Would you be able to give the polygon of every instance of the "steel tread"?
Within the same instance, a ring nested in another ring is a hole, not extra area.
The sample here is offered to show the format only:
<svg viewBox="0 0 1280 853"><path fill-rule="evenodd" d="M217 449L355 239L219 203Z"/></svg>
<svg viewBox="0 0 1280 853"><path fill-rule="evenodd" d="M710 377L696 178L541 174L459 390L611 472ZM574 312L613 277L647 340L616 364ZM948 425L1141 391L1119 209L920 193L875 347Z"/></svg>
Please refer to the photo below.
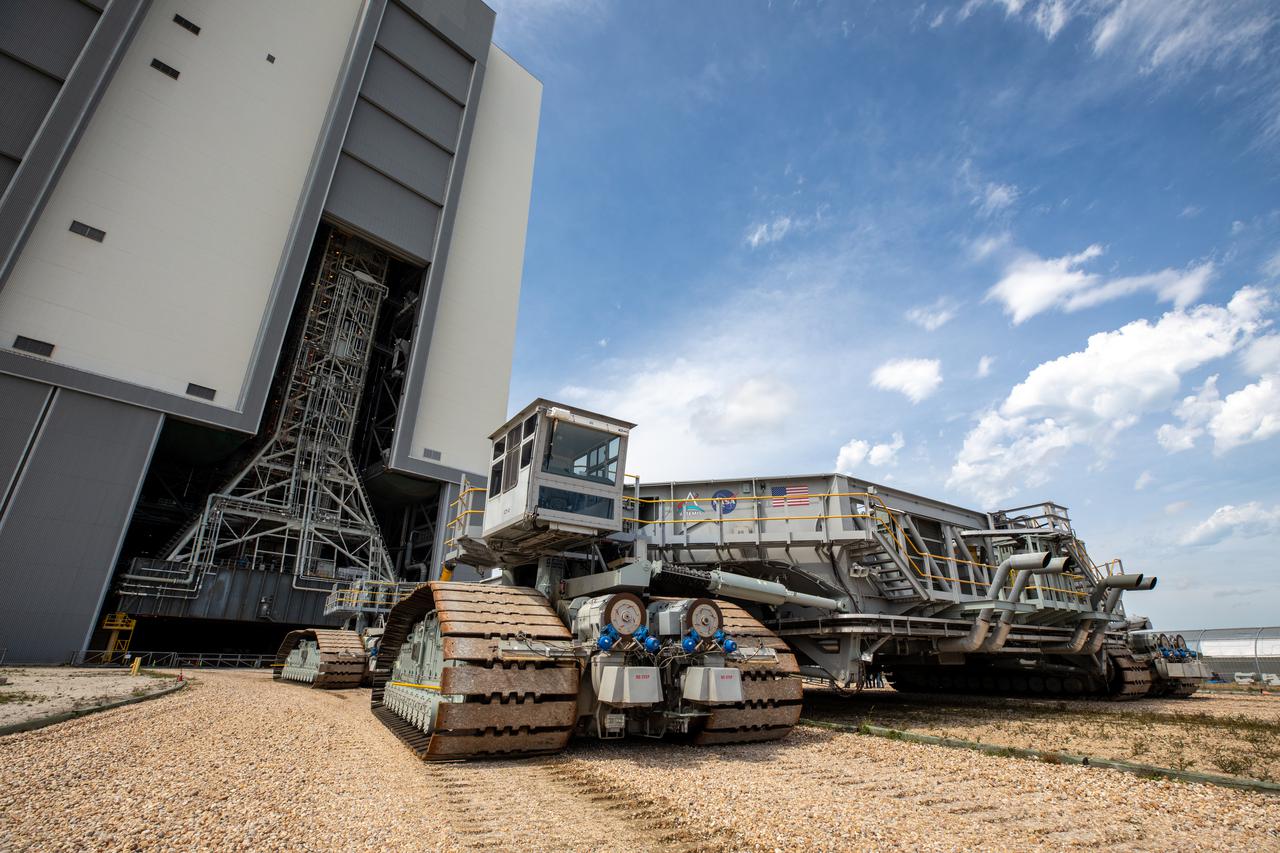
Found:
<svg viewBox="0 0 1280 853"><path fill-rule="evenodd" d="M375 715L425 761L546 754L564 749L576 724L578 672L577 663L565 664L484 667L480 665L498 660L500 644L493 637L523 635L540 639L570 639L570 634L543 595L532 589L436 581L420 587L391 609L382 639L371 699ZM474 700L506 696L521 696L521 701L478 701L442 702L438 707L435 729L430 735L403 720L383 705L385 686L400 649L415 623L434 609L440 622L443 657L447 665L441 675L441 694L468 697Z"/></svg>
<svg viewBox="0 0 1280 853"><path fill-rule="evenodd" d="M728 664L740 670L744 701L732 705L714 706L702 729L694 734L693 743L700 745L778 740L786 736L800 718L803 687L800 680L788 677L786 673L797 671L797 663L786 644L766 627L738 605L718 600L726 631L736 637L752 637L764 640L764 645L779 651L777 663L773 668L764 668L757 664Z"/></svg>

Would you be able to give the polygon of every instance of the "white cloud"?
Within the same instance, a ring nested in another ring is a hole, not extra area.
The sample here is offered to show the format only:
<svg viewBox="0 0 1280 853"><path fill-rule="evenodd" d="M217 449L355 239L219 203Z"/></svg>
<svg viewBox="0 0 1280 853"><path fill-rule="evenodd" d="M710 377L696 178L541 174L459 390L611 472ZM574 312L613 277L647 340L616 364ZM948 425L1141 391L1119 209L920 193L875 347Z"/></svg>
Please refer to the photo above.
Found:
<svg viewBox="0 0 1280 853"><path fill-rule="evenodd" d="M1199 215L1203 211L1200 207L1193 205L1186 205L1179 215L1182 218L1193 218Z"/></svg>
<svg viewBox="0 0 1280 853"><path fill-rule="evenodd" d="M977 378L985 378L989 376L995 360L993 356L983 355L979 360L976 374Z"/></svg>
<svg viewBox="0 0 1280 853"><path fill-rule="evenodd" d="M1242 365L1248 370L1256 374L1280 373L1280 335L1273 334L1257 338L1244 350L1241 359Z"/></svg>
<svg viewBox="0 0 1280 853"><path fill-rule="evenodd" d="M1280 251L1276 251L1263 265L1262 270L1265 275L1271 278L1280 278Z"/></svg>
<svg viewBox="0 0 1280 853"><path fill-rule="evenodd" d="M984 180L978 173L971 160L964 160L960 167L959 176L961 184L971 195L971 202L984 217L990 217L1013 205L1022 193L1016 185Z"/></svg>
<svg viewBox="0 0 1280 853"><path fill-rule="evenodd" d="M788 216L777 216L770 222L762 222L754 224L748 229L745 241L752 249L779 241L792 230L793 220Z"/></svg>
<svg viewBox="0 0 1280 853"><path fill-rule="evenodd" d="M1144 470L1137 478L1134 485L1134 489L1140 491L1144 489L1155 481L1155 477L1150 471Z"/></svg>
<svg viewBox="0 0 1280 853"><path fill-rule="evenodd" d="M1274 16L1260 3L1192 0L1120 0L1098 17L1092 32L1093 51L1098 55L1114 52L1137 60L1142 74L1164 69L1179 75L1205 66L1221 68L1236 63L1248 63L1260 58L1268 32L1275 23Z"/></svg>
<svg viewBox="0 0 1280 853"><path fill-rule="evenodd" d="M1197 439L1204 434L1204 427L1221 408L1222 402L1217 387L1218 376L1214 375L1207 378L1194 395L1185 397L1173 410L1174 415L1183 422L1181 426L1170 424L1163 424L1157 431L1157 441L1167 452L1174 453L1192 449Z"/></svg>
<svg viewBox="0 0 1280 853"><path fill-rule="evenodd" d="M1154 291L1159 301L1170 302L1179 308L1191 304L1203 293L1215 270L1213 263L1208 261L1184 270L1167 269L1144 275L1108 278L1081 268L1104 253L1102 247L1094 243L1078 254L1046 259L1029 252L1020 252L1006 265L1002 278L988 290L986 300L998 300L1016 325L1040 313L1055 309L1071 312L1091 307L1142 291Z"/></svg>
<svg viewBox="0 0 1280 853"><path fill-rule="evenodd" d="M1034 9L1031 14L1031 19L1033 23L1044 35L1051 42L1066 24L1070 17L1070 13L1064 0L1043 0Z"/></svg>
<svg viewBox="0 0 1280 853"><path fill-rule="evenodd" d="M872 376L872 385L883 390L897 391L905 395L914 403L918 403L927 398L935 392L942 382L939 359L894 359L884 363L875 369Z"/></svg>
<svg viewBox="0 0 1280 853"><path fill-rule="evenodd" d="M1192 506L1192 501L1182 500L1169 503L1164 506L1164 512L1168 515L1176 515L1188 509Z"/></svg>
<svg viewBox="0 0 1280 853"><path fill-rule="evenodd" d="M1234 534L1242 538L1250 538L1280 533L1280 506L1268 508L1255 501L1238 506L1226 505L1219 507L1205 520L1187 532L1180 540L1180 544L1187 546L1201 546L1217 543Z"/></svg>
<svg viewBox="0 0 1280 853"><path fill-rule="evenodd" d="M956 317L958 310L958 305L946 296L942 296L927 305L913 307L905 313L906 319L928 331L935 331Z"/></svg>
<svg viewBox="0 0 1280 853"><path fill-rule="evenodd" d="M1172 413L1180 423L1166 423L1157 430L1157 441L1170 453L1191 450L1199 438L1207 434L1212 438L1214 453L1221 454L1243 445L1265 440L1280 433L1280 336L1268 335L1254 340L1243 350L1240 359L1242 366L1260 375L1258 380L1222 397L1217 388L1218 375L1209 377L1195 395L1184 398Z"/></svg>
<svg viewBox="0 0 1280 853"><path fill-rule="evenodd" d="M1232 235L1237 235L1244 231L1247 227L1243 221L1239 220L1236 220L1232 222L1230 231Z"/></svg>
<svg viewBox="0 0 1280 853"><path fill-rule="evenodd" d="M1215 453L1222 453L1242 445L1264 440L1280 433L1280 375L1267 375L1258 381L1228 395L1223 399L1221 408L1209 423L1208 429L1214 440Z"/></svg>
<svg viewBox="0 0 1280 853"><path fill-rule="evenodd" d="M989 216L1012 205L1020 195L1017 185L997 183L987 183L983 189L981 195L977 201L980 212L984 215Z"/></svg>
<svg viewBox="0 0 1280 853"><path fill-rule="evenodd" d="M1275 60L1276 31L1280 28L1280 15L1274 0L968 0L955 17L962 22L981 6L1003 9L1006 18L1018 20L1033 28L1051 42L1073 18L1082 20L1091 28L1088 36L1094 58L1108 61L1141 77L1176 81L1205 70L1233 70L1231 82L1215 86L1216 94L1237 99L1259 130L1261 139L1272 142L1280 138L1280 79Z"/></svg>
<svg viewBox="0 0 1280 853"><path fill-rule="evenodd" d="M601 338L597 341L597 345L601 348L607 348L609 342L609 338Z"/></svg>
<svg viewBox="0 0 1280 853"><path fill-rule="evenodd" d="M943 8L931 21L929 25L930 29L936 29L944 24L947 16L948 10L947 8Z"/></svg>
<svg viewBox="0 0 1280 853"><path fill-rule="evenodd" d="M1024 488L1045 482L1056 459L1072 447L1089 446L1104 454L1114 435L1132 426L1143 415L1165 408L1177 394L1183 377L1192 370L1241 348L1263 324L1262 313L1270 307L1261 290L1243 287L1226 306L1205 305L1167 312L1155 323L1140 319L1113 331L1091 335L1085 348L1037 366L1012 390L999 408L985 412L967 435L947 481L950 487L964 489L993 504Z"/></svg>
<svg viewBox="0 0 1280 853"><path fill-rule="evenodd" d="M875 468L894 464L898 453L905 445L904 438L901 432L895 432L890 442L873 444L863 440L852 439L839 450L836 462L836 470L841 473L855 474L864 461Z"/></svg>

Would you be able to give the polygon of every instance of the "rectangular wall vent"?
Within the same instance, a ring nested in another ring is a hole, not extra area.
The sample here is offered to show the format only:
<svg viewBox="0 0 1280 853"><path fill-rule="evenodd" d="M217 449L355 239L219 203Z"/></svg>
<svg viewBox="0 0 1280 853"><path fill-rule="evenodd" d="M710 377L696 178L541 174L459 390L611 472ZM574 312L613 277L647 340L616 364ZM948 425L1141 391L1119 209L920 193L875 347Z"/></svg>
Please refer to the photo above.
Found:
<svg viewBox="0 0 1280 853"><path fill-rule="evenodd" d="M423 457L432 461L440 461L442 458L442 454L440 451L429 448L423 448Z"/></svg>
<svg viewBox="0 0 1280 853"><path fill-rule="evenodd" d="M216 390L193 383L189 383L186 390L187 395L199 397L203 399L213 401L216 395Z"/></svg>
<svg viewBox="0 0 1280 853"><path fill-rule="evenodd" d="M79 221L73 221L68 229L72 232L98 242L103 242L106 232L100 229L95 228Z"/></svg>
<svg viewBox="0 0 1280 853"><path fill-rule="evenodd" d="M174 14L173 22L196 35L200 34L201 28L197 25L179 14Z"/></svg>
<svg viewBox="0 0 1280 853"><path fill-rule="evenodd" d="M179 76L180 72L176 69L157 59L153 58L151 62L151 67L156 69L176 80Z"/></svg>
<svg viewBox="0 0 1280 853"><path fill-rule="evenodd" d="M19 335L14 341L13 348L47 358L51 356L55 348L54 344Z"/></svg>

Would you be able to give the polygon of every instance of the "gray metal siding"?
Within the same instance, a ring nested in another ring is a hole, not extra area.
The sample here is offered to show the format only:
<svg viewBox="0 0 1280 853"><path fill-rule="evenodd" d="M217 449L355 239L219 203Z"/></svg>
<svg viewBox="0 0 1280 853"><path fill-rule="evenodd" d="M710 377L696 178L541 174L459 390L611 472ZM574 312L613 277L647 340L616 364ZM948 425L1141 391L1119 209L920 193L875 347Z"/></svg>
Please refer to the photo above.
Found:
<svg viewBox="0 0 1280 853"><path fill-rule="evenodd" d="M21 160L53 103L61 87L60 82L0 53L0 153L17 160Z"/></svg>
<svg viewBox="0 0 1280 853"><path fill-rule="evenodd" d="M357 103L343 150L389 176L439 205L443 204L451 160L451 155L367 101L362 100Z"/></svg>
<svg viewBox="0 0 1280 853"><path fill-rule="evenodd" d="M0 518L9 501L11 489L15 482L22 463L35 436L35 431L44 413L47 402L53 391L51 387L13 377L0 375L0 400L5 401L0 409Z"/></svg>
<svg viewBox="0 0 1280 853"><path fill-rule="evenodd" d="M337 625L342 620L323 616L324 593L292 589L293 574L234 569L219 571L205 586L195 600L172 598L126 597L122 604L132 615L282 623L290 625ZM263 599L269 599L267 616L260 615L259 606Z"/></svg>
<svg viewBox="0 0 1280 853"><path fill-rule="evenodd" d="M0 52L16 57L56 78L60 81L66 78L98 21L100 13L76 0L0 0Z"/></svg>
<svg viewBox="0 0 1280 853"><path fill-rule="evenodd" d="M162 414L65 390L58 390L30 452L0 527L0 645L8 648L8 660L16 662L60 662L83 645L92 629L163 418Z"/></svg>
<svg viewBox="0 0 1280 853"><path fill-rule="evenodd" d="M397 3L390 3L386 11L377 38L377 44L425 79L429 80L459 103L465 103L470 82L472 61L429 29Z"/></svg>
<svg viewBox="0 0 1280 853"><path fill-rule="evenodd" d="M362 97L371 101L450 152L455 151L463 110L460 105L385 52L375 49L371 57L361 92Z"/></svg>
<svg viewBox="0 0 1280 853"><path fill-rule="evenodd" d="M333 217L384 242L389 243L421 263L427 263L431 257L440 210L438 206L371 168L344 154L339 160L326 209Z"/></svg>

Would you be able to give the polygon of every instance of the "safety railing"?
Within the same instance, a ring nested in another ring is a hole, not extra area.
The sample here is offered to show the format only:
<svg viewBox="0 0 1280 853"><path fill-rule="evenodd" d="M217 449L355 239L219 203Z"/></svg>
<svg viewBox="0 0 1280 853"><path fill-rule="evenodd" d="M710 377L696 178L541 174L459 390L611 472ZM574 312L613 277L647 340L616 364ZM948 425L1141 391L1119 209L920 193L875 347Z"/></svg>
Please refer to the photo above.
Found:
<svg viewBox="0 0 1280 853"><path fill-rule="evenodd" d="M996 564L963 559L952 555L935 554L919 547L906 533L896 516L908 514L888 506L879 496L869 492L849 492L806 493L803 498L821 500L849 498L864 502L867 512L838 513L761 515L758 510L751 516L681 518L625 518L624 521L642 526L652 524L703 524L787 522L796 521L867 520L873 522L877 532L889 538L914 574L933 589L935 581L972 587L976 596L979 590L989 591L990 581L938 575L924 570L919 563L925 558L985 569L988 573L996 571ZM1081 599L1089 594L1084 591L1030 583L1025 589L1039 594L1066 595ZM777 502L779 495L734 495L735 503ZM687 504L688 498L637 498L637 502L644 505ZM1067 579L1084 581L1084 575L1064 574ZM707 500L718 508L721 500L713 497ZM1069 541L1079 543L1073 536Z"/></svg>
<svg viewBox="0 0 1280 853"><path fill-rule="evenodd" d="M350 585L336 588L325 598L324 613L329 614L344 612L387 612L396 604L417 588L418 584L401 582L366 580L351 581Z"/></svg>
<svg viewBox="0 0 1280 853"><path fill-rule="evenodd" d="M94 667L123 667L131 665L135 661L141 661L141 667L166 669L179 668L268 668L274 662L275 654L179 652L151 651L135 651L122 654L106 649L77 651L71 654L67 663L73 666Z"/></svg>

